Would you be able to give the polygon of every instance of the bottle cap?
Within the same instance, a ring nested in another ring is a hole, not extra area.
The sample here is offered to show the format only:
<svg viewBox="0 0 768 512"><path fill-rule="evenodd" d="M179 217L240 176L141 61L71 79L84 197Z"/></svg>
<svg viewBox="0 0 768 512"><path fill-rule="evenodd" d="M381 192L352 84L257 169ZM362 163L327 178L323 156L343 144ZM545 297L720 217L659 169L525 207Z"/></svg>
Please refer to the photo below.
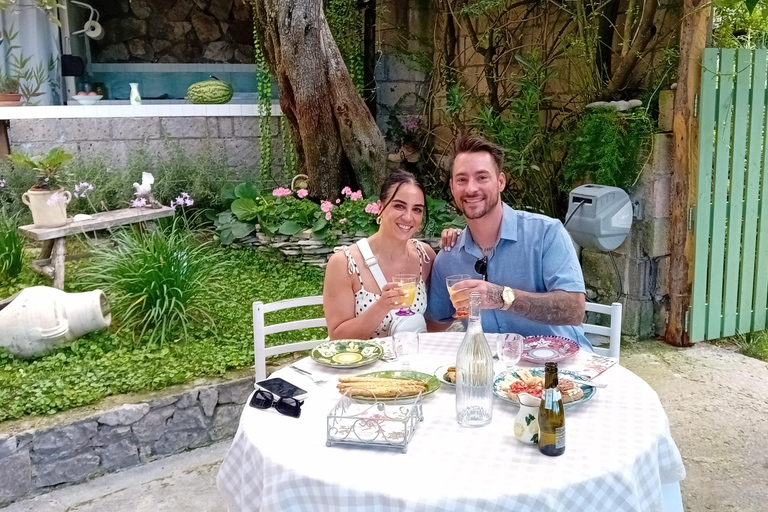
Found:
<svg viewBox="0 0 768 512"><path fill-rule="evenodd" d="M557 372L558 367L557 362L546 362L545 365L545 371L552 371Z"/></svg>

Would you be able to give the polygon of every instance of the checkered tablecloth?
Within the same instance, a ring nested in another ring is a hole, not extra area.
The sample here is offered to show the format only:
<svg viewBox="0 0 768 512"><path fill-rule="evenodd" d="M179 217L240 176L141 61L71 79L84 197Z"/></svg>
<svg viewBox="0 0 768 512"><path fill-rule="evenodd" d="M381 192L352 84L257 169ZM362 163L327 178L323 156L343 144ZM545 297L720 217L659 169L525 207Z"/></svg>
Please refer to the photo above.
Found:
<svg viewBox="0 0 768 512"><path fill-rule="evenodd" d="M478 429L462 429L455 420L455 391L447 385L423 400L424 421L419 425L406 454L396 450L342 445L326 446L326 417L340 397L334 386L340 371L318 365L308 358L298 364L329 383L319 388L289 368L275 374L309 391L300 420L282 416L274 410L266 411L245 407L236 437L218 473L218 486L231 511L364 511L404 512L469 511L564 512L602 511L609 512L662 510L661 485L677 482L686 477L681 457L670 434L668 419L655 392L641 379L618 364L594 380L610 385L598 391L591 401L566 411L566 453L558 458L541 455L536 446L519 443L512 434L513 421L518 409L510 403L495 399L492 424ZM419 354L412 363L412 369L432 374L437 367L454 362L462 333L422 334ZM399 363L378 362L362 369L346 371L345 375L400 367ZM578 359L561 367L578 367Z"/></svg>

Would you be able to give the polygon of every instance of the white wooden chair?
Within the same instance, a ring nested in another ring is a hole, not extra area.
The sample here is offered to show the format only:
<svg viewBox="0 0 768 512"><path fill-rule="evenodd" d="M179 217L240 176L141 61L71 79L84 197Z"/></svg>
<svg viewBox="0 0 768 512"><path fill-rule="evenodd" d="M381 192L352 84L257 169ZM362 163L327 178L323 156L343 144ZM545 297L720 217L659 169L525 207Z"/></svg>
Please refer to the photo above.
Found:
<svg viewBox="0 0 768 512"><path fill-rule="evenodd" d="M325 317L293 321L265 326L264 321L265 313L304 306L319 305L323 303L323 296L309 296L299 298L283 300L266 304L259 301L253 303L254 348L255 356L255 377L257 382L266 378L266 357L297 351L306 350L313 348L325 340L315 340L292 343L266 348L265 343L265 335L300 329L322 327L328 326Z"/></svg>
<svg viewBox="0 0 768 512"><path fill-rule="evenodd" d="M616 302L610 305L611 306L586 302L586 311L609 315L610 317L610 327L584 323L583 327L585 334L595 334L609 338L608 348L596 346L594 348L594 352L600 355L619 358L620 352L622 313L622 304Z"/></svg>

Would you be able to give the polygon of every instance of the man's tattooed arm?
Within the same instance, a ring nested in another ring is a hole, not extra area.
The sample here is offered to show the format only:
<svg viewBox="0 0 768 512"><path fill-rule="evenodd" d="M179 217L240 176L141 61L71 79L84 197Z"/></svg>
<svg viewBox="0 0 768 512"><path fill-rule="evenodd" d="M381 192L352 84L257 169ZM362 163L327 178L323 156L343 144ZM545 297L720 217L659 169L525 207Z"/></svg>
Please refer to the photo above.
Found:
<svg viewBox="0 0 768 512"><path fill-rule="evenodd" d="M583 321L585 310L585 296L581 293L556 290L543 293L536 293L514 290L515 299L511 306L510 310L526 318L549 325L580 325ZM501 294L503 288L499 287L498 295L502 305ZM492 293L489 287L488 294Z"/></svg>

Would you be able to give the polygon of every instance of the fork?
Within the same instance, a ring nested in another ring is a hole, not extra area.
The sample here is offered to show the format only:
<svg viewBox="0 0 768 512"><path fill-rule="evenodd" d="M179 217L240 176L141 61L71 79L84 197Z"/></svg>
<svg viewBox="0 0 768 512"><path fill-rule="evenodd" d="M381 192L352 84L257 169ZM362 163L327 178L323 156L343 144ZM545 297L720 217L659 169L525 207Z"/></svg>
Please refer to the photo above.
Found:
<svg viewBox="0 0 768 512"><path fill-rule="evenodd" d="M316 386L320 387L327 383L327 380L318 379L316 380L311 373L307 371L297 367L293 365L290 365L290 368L299 373L308 377Z"/></svg>

